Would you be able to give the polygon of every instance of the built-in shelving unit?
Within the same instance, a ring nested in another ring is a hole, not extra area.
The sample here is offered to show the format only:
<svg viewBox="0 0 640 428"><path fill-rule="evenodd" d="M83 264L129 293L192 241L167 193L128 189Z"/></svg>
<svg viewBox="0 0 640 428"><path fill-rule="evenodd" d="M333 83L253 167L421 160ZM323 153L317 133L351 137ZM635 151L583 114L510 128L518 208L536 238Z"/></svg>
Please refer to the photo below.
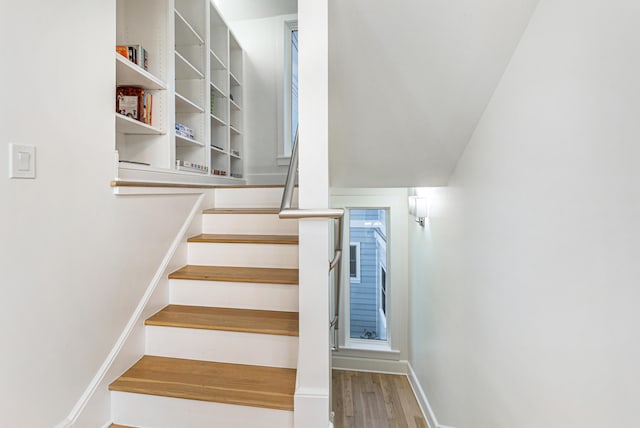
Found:
<svg viewBox="0 0 640 428"><path fill-rule="evenodd" d="M242 91L243 51L221 14L210 0L117 0L116 41L118 45L141 45L148 52L148 70L144 69L116 53L116 86L133 86L145 88L152 93L152 124L146 124L121 114L115 113L116 141L120 170L179 174L231 181L241 180L244 175L243 154L243 95ZM181 132L176 132L177 124L182 125Z"/></svg>

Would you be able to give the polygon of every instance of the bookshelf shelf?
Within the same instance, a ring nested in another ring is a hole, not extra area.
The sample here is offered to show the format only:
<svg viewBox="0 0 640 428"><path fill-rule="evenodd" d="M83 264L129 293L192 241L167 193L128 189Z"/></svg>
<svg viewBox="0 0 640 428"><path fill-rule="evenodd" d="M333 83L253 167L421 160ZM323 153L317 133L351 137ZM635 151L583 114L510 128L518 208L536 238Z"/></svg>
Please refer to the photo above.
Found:
<svg viewBox="0 0 640 428"><path fill-rule="evenodd" d="M198 33L191 25L182 15L178 10L175 10L175 37L177 45L204 45L205 43Z"/></svg>
<svg viewBox="0 0 640 428"><path fill-rule="evenodd" d="M116 52L115 54L116 64L116 82L117 86L140 86L156 90L166 90L168 85L150 73Z"/></svg>
<svg viewBox="0 0 640 428"><path fill-rule="evenodd" d="M220 97L226 98L226 94L213 82L210 82L210 85L216 95Z"/></svg>
<svg viewBox="0 0 640 428"><path fill-rule="evenodd" d="M211 119L218 123L219 125L224 126L226 125L226 122L213 114L211 114Z"/></svg>
<svg viewBox="0 0 640 428"><path fill-rule="evenodd" d="M229 74L230 78L230 82L232 86L241 86L241 84L237 77L232 73L230 72Z"/></svg>
<svg viewBox="0 0 640 428"><path fill-rule="evenodd" d="M192 147L196 146L203 147L206 145L204 143L188 138L180 136L181 135L176 135L176 146L181 147Z"/></svg>
<svg viewBox="0 0 640 428"><path fill-rule="evenodd" d="M204 109L200 107L190 100L178 93L175 93L176 113L204 113Z"/></svg>
<svg viewBox="0 0 640 428"><path fill-rule="evenodd" d="M247 100L242 98L243 51L214 2L210 0L116 0L115 46L136 46L137 52L146 51L146 70L115 52L116 86L132 86L146 89L142 93L147 103L151 98L151 110L146 109L145 114L152 113L152 126L115 112L116 142L118 166L124 177L158 177L162 175L174 177L198 176L202 182L243 181L243 161L238 153L244 154L242 130L244 126L242 111ZM194 138L183 137L175 133L176 123L188 130Z"/></svg>
<svg viewBox="0 0 640 428"><path fill-rule="evenodd" d="M211 68L217 70L223 70L227 68L223 62L213 50L210 50L211 64Z"/></svg>
<svg viewBox="0 0 640 428"><path fill-rule="evenodd" d="M185 80L200 79L204 79L205 76L192 64L182 55L177 51L175 53L175 68L176 80Z"/></svg>
<svg viewBox="0 0 640 428"><path fill-rule="evenodd" d="M125 134L136 135L163 135L164 133L159 129L134 119L128 117L123 115L116 112L115 114L116 122L116 132Z"/></svg>

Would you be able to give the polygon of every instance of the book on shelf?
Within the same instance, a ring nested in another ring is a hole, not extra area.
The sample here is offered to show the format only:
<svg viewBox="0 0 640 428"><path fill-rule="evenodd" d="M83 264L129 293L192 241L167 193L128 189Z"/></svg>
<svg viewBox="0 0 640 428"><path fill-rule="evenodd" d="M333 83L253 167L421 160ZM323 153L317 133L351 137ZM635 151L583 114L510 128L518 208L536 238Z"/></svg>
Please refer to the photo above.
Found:
<svg viewBox="0 0 640 428"><path fill-rule="evenodd" d="M192 162L177 159L176 162L176 166L178 170L183 170L201 173L206 173L208 172L208 168L207 166Z"/></svg>
<svg viewBox="0 0 640 428"><path fill-rule="evenodd" d="M212 175L227 176L227 172L223 170L213 169L212 173L214 174Z"/></svg>
<svg viewBox="0 0 640 428"><path fill-rule="evenodd" d="M129 86L121 86L116 89L116 111L120 114L142 122L149 125L152 125L152 114L153 98L151 92L144 88Z"/></svg>
<svg viewBox="0 0 640 428"><path fill-rule="evenodd" d="M175 131L176 135L185 138L193 140L195 139L193 130L190 128L178 122L175 122Z"/></svg>
<svg viewBox="0 0 640 428"><path fill-rule="evenodd" d="M127 58L132 62L139 66L145 70L149 69L148 68L148 51L139 44L135 44L131 45L117 45L116 50L119 54Z"/></svg>

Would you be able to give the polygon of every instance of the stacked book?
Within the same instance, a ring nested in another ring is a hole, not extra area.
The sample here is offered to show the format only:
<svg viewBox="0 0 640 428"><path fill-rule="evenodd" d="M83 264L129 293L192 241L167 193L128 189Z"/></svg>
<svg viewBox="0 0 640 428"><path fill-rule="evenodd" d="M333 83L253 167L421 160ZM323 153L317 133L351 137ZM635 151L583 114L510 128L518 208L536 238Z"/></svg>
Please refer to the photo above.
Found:
<svg viewBox="0 0 640 428"><path fill-rule="evenodd" d="M144 88L129 86L121 86L116 89L116 112L120 114L142 122L148 125L152 125L152 95L150 91Z"/></svg>
<svg viewBox="0 0 640 428"><path fill-rule="evenodd" d="M135 64L146 70L148 69L148 54L146 50L142 46L138 44L132 45L116 45L116 52L128 59Z"/></svg>
<svg viewBox="0 0 640 428"><path fill-rule="evenodd" d="M181 160L176 160L176 166L178 170L179 170L202 173L207 173L208 171L208 167L204 165L199 164L192 162L185 161Z"/></svg>
<svg viewBox="0 0 640 428"><path fill-rule="evenodd" d="M180 123L176 122L175 125L175 131L176 135L185 138L193 140L194 138L194 134L192 129Z"/></svg>

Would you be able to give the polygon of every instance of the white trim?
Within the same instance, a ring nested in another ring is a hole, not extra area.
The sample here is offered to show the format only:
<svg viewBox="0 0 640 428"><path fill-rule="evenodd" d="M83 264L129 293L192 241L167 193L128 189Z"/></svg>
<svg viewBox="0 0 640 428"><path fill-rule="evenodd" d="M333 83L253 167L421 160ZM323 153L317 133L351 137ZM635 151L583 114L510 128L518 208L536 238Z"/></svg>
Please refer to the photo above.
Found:
<svg viewBox="0 0 640 428"><path fill-rule="evenodd" d="M183 188L161 187L139 187L119 186L113 187L113 194L121 196L142 195L174 194L199 194L203 192L203 188Z"/></svg>
<svg viewBox="0 0 640 428"><path fill-rule="evenodd" d="M407 375L408 362L404 360L391 360L356 357L334 355L332 358L332 368L338 370L347 370L392 374Z"/></svg>
<svg viewBox="0 0 640 428"><path fill-rule="evenodd" d="M196 215L200 213L202 209L201 207L206 195L204 192L197 200L178 233L174 239L165 256L123 331L105 360L82 395L65 420L56 426L56 428L67 428L72 427L79 417L93 395L103 380L130 335L138 323L147 304L156 289L162 278L166 275L166 271L178 247L182 244L189 229Z"/></svg>
<svg viewBox="0 0 640 428"><path fill-rule="evenodd" d="M291 158L290 154L286 156L282 155L278 155L276 158L278 167L279 166L289 166Z"/></svg>
<svg viewBox="0 0 640 428"><path fill-rule="evenodd" d="M417 399L422 412L428 424L429 428L453 428L438 423L436 416L432 408L416 374L410 362L408 362L407 367L408 371L407 374L410 384Z"/></svg>
<svg viewBox="0 0 640 428"><path fill-rule="evenodd" d="M72 426L72 422L67 418L65 418L65 419L57 424L54 428L71 428Z"/></svg>

